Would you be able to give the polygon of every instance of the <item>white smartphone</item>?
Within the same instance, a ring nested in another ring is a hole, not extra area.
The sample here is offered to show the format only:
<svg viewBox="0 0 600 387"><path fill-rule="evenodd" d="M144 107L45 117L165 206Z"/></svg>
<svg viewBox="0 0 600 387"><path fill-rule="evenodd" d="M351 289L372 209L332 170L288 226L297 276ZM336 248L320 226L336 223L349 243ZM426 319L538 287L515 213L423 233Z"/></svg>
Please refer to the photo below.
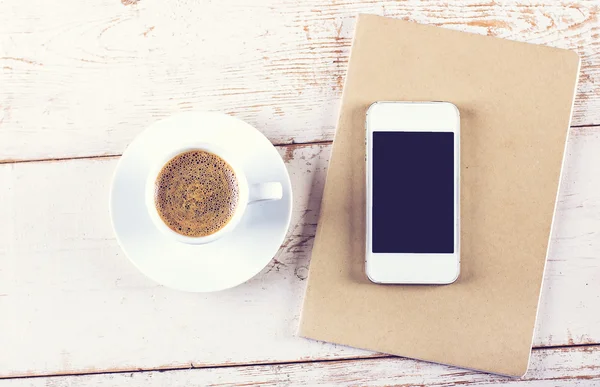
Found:
<svg viewBox="0 0 600 387"><path fill-rule="evenodd" d="M448 284L457 280L460 269L459 220L460 154L460 118L457 106L446 102L376 102L368 109L366 119L366 183L367 187L366 274L372 282L384 284Z"/></svg>

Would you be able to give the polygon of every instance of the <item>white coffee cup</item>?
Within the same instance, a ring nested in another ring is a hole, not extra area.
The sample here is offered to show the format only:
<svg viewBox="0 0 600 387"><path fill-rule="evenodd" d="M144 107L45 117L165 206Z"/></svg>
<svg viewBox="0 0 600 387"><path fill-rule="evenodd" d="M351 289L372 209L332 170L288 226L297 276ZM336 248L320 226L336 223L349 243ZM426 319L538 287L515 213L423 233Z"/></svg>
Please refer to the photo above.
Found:
<svg viewBox="0 0 600 387"><path fill-rule="evenodd" d="M166 155L155 167L151 169L146 181L145 194L145 200L149 215L156 227L162 232L172 238L180 242L190 244L203 244L215 241L227 233L232 231L240 221L248 205L255 202L269 200L278 200L282 198L282 184L278 182L271 182L252 184L249 183L243 170L233 157L229 155L223 150L209 144L203 144L182 147ZM191 237L180 234L171 229L161 218L156 207L155 200L155 184L158 176L165 165L174 157L185 152L194 150L200 150L212 153L223 159L232 167L236 177L239 190L238 202L233 215L229 221L224 227L212 234L200 237Z"/></svg>

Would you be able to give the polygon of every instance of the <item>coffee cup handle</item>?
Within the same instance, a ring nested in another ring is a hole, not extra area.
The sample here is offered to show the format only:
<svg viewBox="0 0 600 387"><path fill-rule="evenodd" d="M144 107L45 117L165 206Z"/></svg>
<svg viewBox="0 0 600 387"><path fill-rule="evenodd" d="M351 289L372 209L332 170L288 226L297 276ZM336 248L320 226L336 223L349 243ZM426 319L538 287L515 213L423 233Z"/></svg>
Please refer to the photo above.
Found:
<svg viewBox="0 0 600 387"><path fill-rule="evenodd" d="M283 195L283 191L281 183L277 182L271 182L269 183L254 184L249 187L249 198L248 203L259 202L257 201L277 200L281 199Z"/></svg>

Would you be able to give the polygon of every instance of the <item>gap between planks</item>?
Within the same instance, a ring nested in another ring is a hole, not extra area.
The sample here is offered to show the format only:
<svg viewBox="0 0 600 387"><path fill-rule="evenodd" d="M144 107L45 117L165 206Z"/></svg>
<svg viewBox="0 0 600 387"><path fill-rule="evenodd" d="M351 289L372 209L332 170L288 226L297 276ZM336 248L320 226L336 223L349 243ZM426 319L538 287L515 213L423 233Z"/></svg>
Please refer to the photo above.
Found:
<svg viewBox="0 0 600 387"><path fill-rule="evenodd" d="M27 159L0 159L0 165L5 164L18 164L23 163L46 162L58 162L75 160L94 159L105 159L116 158L122 156L122 154L108 154L104 155L78 156L69 157L55 158ZM308 146L319 145L330 145L334 141L324 140L322 141L312 141L299 143L293 142L289 143L273 144L273 146L280 148L299 148Z"/></svg>
<svg viewBox="0 0 600 387"><path fill-rule="evenodd" d="M579 124L577 125L571 125L570 128L580 128L589 127L587 128L595 127L599 127L600 125L600 124L591 124L587 125L583 124Z"/></svg>
<svg viewBox="0 0 600 387"><path fill-rule="evenodd" d="M224 364L219 364L203 366L195 366L191 363L187 366L171 367L140 369L117 369L104 371L90 372L57 373L10 377L0 377L0 380L45 378L50 377L83 376L135 373L156 372L166 372L196 369L200 370L205 369L242 368L272 366L281 366L303 364L336 363L391 359L398 358L403 358L394 355L380 354L377 353L372 355L330 359L301 360L291 361ZM533 347L531 351L554 350L569 350L573 349L587 351L600 347L600 343L595 343L591 344L581 344ZM436 364L425 361L422 361L427 364ZM412 360L409 357L404 359Z"/></svg>

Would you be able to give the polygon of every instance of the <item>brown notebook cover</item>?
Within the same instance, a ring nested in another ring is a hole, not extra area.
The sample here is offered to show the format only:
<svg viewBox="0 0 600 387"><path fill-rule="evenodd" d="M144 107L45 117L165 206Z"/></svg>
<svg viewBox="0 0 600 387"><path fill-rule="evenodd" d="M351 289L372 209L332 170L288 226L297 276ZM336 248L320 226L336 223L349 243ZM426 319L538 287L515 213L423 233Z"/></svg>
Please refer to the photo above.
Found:
<svg viewBox="0 0 600 387"><path fill-rule="evenodd" d="M580 60L575 52L471 34L371 15L359 15L343 93L341 109L323 198L319 223L313 251L300 329L301 336L386 353L502 374L520 376L526 372L529 358L554 209ZM450 101L459 107L461 118L461 273L455 284L444 286L375 285L366 278L364 267L365 250L365 113L369 105L377 100L400 101Z"/></svg>

